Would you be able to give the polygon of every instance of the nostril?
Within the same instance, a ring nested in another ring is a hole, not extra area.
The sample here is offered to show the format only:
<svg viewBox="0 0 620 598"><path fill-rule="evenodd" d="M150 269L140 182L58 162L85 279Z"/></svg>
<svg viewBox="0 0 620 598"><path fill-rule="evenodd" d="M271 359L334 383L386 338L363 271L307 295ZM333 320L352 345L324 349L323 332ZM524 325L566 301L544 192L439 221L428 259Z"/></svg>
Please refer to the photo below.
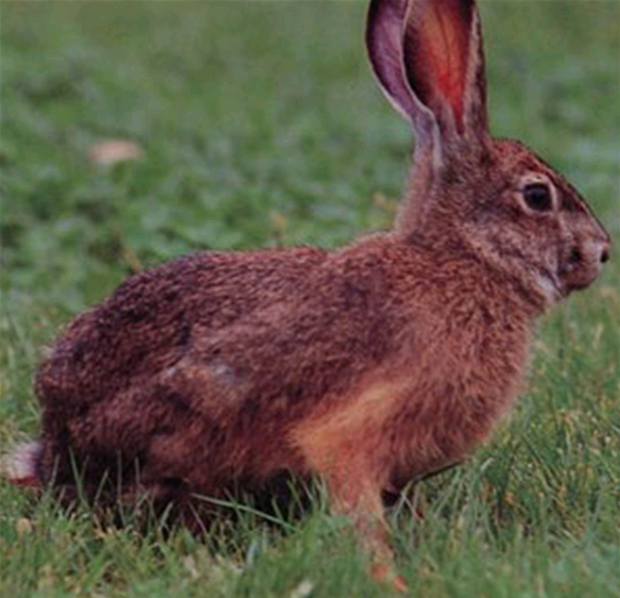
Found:
<svg viewBox="0 0 620 598"><path fill-rule="evenodd" d="M568 259L568 263L571 264L575 264L581 261L581 252L575 247L573 247L570 252Z"/></svg>
<svg viewBox="0 0 620 598"><path fill-rule="evenodd" d="M608 247L604 247L601 253L600 259L601 263L605 263L609 260L610 256L609 249Z"/></svg>

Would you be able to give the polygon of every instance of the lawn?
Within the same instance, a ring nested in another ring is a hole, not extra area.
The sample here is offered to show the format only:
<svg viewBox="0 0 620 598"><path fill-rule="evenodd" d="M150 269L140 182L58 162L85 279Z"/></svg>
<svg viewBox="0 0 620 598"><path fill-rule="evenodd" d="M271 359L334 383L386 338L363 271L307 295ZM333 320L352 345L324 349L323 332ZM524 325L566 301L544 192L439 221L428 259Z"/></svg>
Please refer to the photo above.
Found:
<svg viewBox="0 0 620 598"><path fill-rule="evenodd" d="M364 2L26 2L3 2L1 19L0 286L0 451L37 433L39 410L30 382L43 350L72 315L104 298L129 273L197 249L309 244L333 247L391 225L413 145L409 129L376 89L363 51ZM414 597L620 597L620 259L613 257L595 286L570 298L541 320L529 377L512 417L468 463L417 486L410 502L397 506L390 514L399 565ZM386 596L387 590L371 580L345 522L332 516L322 500L305 519L266 525L259 513L243 513L234 529L225 522L204 540L178 528L167 534L156 519L144 530L129 512L125 527L114 527L84 506L66 514L47 495L41 499L0 479L0 597L187 597L318 598ZM616 249L620 242L620 4L614 1L530 2L487 2L481 7L487 52L491 122L496 135L519 137L571 178L611 233ZM89 160L90 147L105 139L133 140L142 148L142 158L104 167ZM424 516L412 516L411 502Z"/></svg>

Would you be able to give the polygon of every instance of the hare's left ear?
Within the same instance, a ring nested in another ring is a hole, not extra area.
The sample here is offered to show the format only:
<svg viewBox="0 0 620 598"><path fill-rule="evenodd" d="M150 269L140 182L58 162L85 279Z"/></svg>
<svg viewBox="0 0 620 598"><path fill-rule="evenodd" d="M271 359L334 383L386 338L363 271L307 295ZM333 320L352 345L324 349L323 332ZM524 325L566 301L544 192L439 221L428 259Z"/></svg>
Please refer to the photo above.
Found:
<svg viewBox="0 0 620 598"><path fill-rule="evenodd" d="M404 21L407 9L407 0L371 0L367 16L366 37L366 45L370 61L375 75L383 92L397 110L414 125L421 107L417 103L407 82L403 59L403 31Z"/></svg>
<svg viewBox="0 0 620 598"><path fill-rule="evenodd" d="M474 0L409 0L403 26L403 60L407 83L419 101L432 112L439 127L442 150L453 140L464 139L468 144L484 140L488 135L488 126L486 106L486 85L483 50L479 16Z"/></svg>

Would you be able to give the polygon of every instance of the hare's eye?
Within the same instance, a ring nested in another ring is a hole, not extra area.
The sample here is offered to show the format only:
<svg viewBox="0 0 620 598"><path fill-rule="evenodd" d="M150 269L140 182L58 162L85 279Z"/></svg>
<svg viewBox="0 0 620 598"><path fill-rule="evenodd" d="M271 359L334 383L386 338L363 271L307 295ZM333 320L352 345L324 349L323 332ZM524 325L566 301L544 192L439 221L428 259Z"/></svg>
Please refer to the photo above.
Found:
<svg viewBox="0 0 620 598"><path fill-rule="evenodd" d="M541 212L549 211L552 207L552 200L551 191L548 185L544 183L530 183L525 186L523 190L523 195L525 202L530 209Z"/></svg>

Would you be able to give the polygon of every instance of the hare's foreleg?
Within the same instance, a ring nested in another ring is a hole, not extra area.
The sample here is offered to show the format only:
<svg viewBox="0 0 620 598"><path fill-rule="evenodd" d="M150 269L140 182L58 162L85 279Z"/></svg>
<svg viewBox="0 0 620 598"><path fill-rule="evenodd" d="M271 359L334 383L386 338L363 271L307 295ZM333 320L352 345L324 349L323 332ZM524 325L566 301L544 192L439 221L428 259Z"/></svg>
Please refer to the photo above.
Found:
<svg viewBox="0 0 620 598"><path fill-rule="evenodd" d="M333 512L345 515L353 524L361 543L371 560L372 572L375 579L392 584L398 590L403 591L407 588L403 579L395 570L393 553L389 543L389 530L385 519L381 494L383 485L380 480L380 476L374 474L372 465L364 459L338 459L323 475L330 494Z"/></svg>
<svg viewBox="0 0 620 598"><path fill-rule="evenodd" d="M309 468L322 477L327 486L333 512L346 516L352 523L361 543L371 560L373 576L377 579L393 584L399 590L405 590L404 580L395 572L393 554L388 541L389 531L384 517L382 490L387 484L388 473L379 456L382 452L381 430L353 411L352 406L364 403L356 401L329 415L298 427L293 435L294 442L300 449Z"/></svg>

